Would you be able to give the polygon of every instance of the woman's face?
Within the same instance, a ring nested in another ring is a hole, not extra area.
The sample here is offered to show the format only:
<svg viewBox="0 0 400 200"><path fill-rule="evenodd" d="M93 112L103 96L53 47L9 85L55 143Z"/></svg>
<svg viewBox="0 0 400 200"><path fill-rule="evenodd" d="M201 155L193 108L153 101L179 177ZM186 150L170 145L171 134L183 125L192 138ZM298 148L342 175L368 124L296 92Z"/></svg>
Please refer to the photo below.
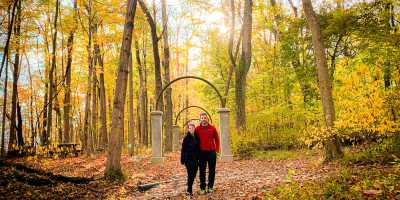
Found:
<svg viewBox="0 0 400 200"><path fill-rule="evenodd" d="M189 125L188 127L188 131L193 134L195 130L195 127L193 125Z"/></svg>

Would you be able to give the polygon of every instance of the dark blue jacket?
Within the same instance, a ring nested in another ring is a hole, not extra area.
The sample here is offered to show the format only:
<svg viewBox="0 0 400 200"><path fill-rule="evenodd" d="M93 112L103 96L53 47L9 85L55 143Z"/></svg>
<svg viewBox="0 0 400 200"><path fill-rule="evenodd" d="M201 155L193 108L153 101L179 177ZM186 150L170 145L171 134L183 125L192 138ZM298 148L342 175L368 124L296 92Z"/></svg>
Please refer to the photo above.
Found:
<svg viewBox="0 0 400 200"><path fill-rule="evenodd" d="M185 164L188 160L196 161L198 160L200 152L199 142L199 138L196 136L197 134L192 135L188 132L185 136L182 143L181 156L181 164Z"/></svg>

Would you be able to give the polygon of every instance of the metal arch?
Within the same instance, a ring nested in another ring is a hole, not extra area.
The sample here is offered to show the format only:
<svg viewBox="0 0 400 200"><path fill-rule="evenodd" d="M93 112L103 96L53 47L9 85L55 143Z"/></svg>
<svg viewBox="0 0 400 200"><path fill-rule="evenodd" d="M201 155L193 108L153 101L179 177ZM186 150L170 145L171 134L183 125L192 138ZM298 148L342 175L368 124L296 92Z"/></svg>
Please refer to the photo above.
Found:
<svg viewBox="0 0 400 200"><path fill-rule="evenodd" d="M178 81L184 79L195 79L200 80L206 83L214 89L214 90L217 94L219 98L221 103L221 107L225 107L226 101L222 96L218 90L212 83L205 79L200 77L194 76L183 76L175 79L170 82L165 86L163 88L159 94L158 94L155 106L156 110L158 107L158 105L161 97L164 92L169 86Z"/></svg>
<svg viewBox="0 0 400 200"><path fill-rule="evenodd" d="M198 108L205 112L208 116L210 120L211 124L212 123L212 119L211 116L207 110L202 107L198 106L190 106L183 108L177 115L175 120L175 124L177 124L180 114L184 111L190 108Z"/></svg>

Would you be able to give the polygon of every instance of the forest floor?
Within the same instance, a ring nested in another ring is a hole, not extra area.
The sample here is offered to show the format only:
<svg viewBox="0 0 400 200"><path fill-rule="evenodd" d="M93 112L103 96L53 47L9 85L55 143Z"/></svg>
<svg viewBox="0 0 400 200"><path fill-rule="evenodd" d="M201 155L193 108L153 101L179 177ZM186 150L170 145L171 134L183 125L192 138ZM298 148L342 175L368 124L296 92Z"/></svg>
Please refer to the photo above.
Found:
<svg viewBox="0 0 400 200"><path fill-rule="evenodd" d="M102 154L90 156L73 157L64 159L52 159L48 158L36 159L32 157L16 159L0 164L0 198L31 199L64 199L68 198L93 199L184 199L186 187L186 169L179 163L179 153L168 153L166 161L160 164L152 164L149 156L137 157L122 156L122 163L126 179L123 183L109 182L103 178L105 168L106 156ZM197 195L199 190L198 175L195 181L194 188L195 198L200 199L262 199L266 193L280 184L293 180L302 181L321 179L337 170L337 164L321 164L320 157L316 152L309 154L300 154L294 158L272 159L265 158L261 159L235 160L231 162L217 161L216 179L213 193L201 196ZM158 186L143 192L138 190L138 184L154 183L159 182ZM89 178L84 180L67 179L62 177L78 177ZM28 167L37 171L27 170L19 166Z"/></svg>

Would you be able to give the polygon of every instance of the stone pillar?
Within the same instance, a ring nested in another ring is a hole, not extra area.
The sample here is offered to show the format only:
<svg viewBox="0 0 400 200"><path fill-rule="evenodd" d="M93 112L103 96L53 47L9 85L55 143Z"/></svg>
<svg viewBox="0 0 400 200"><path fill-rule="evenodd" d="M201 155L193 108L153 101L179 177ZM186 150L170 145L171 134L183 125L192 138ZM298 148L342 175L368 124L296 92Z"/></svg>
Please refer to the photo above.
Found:
<svg viewBox="0 0 400 200"><path fill-rule="evenodd" d="M172 129L173 137L173 147L172 147L174 152L179 151L180 149L180 127L177 125L173 125Z"/></svg>
<svg viewBox="0 0 400 200"><path fill-rule="evenodd" d="M151 129L152 149L152 163L156 163L163 162L165 158L163 156L163 147L162 138L163 140L162 133L162 127L163 129L162 122L162 116L163 112L161 111L152 111L151 114Z"/></svg>
<svg viewBox="0 0 400 200"><path fill-rule="evenodd" d="M221 148L221 160L230 162L233 161L233 156L231 150L231 141L230 137L229 120L229 114L230 110L226 108L220 108L217 110L219 114L219 123L220 121L219 129Z"/></svg>

